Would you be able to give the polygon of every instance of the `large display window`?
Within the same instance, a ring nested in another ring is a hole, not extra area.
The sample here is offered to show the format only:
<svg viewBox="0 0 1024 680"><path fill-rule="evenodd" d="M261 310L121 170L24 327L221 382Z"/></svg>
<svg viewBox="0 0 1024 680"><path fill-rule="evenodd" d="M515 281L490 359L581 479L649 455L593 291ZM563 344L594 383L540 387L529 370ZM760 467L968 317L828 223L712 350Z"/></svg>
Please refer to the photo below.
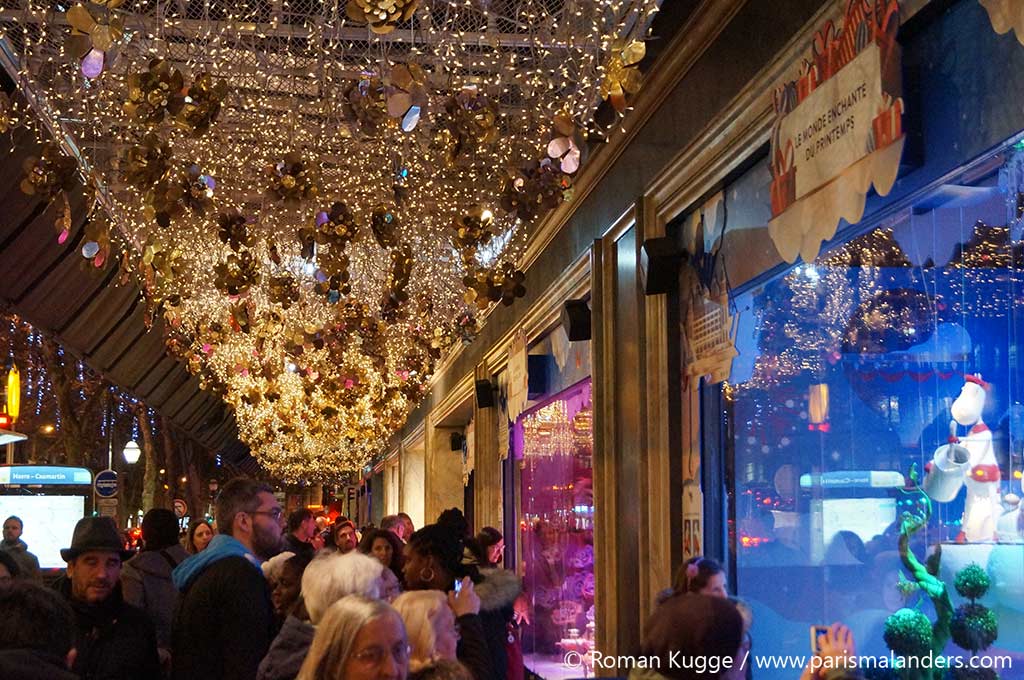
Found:
<svg viewBox="0 0 1024 680"><path fill-rule="evenodd" d="M594 648L594 582L592 431L591 383L587 379L526 412L517 420L513 434L513 446L520 470L519 556L531 621L521 629L525 666L543 678L579 677L581 671L567 668L562 662L567 651L575 650L585 654Z"/></svg>
<svg viewBox="0 0 1024 680"><path fill-rule="evenodd" d="M889 655L884 633L887 619L900 608L916 609L935 622L937 611L927 595L906 583L914 580L898 550L904 512L929 518L906 542L921 564L941 546L937 576L945 583L954 608L967 602L954 588L955 576L973 563L984 569L992 584L980 601L998 617L998 638L978 655L1010 654L1024 670L1024 518L1020 506L1024 436L1024 161L1017 148L1009 148L962 176L934 190L909 209L836 248L734 299L739 318L736 357L729 382L704 391L721 390L727 484L729 493L728 528L738 594L753 606L755 646L769 654L808 648L808 626L842 621L853 628L860 654ZM757 678L792 678L792 670L757 670ZM945 653L972 656L950 640Z"/></svg>

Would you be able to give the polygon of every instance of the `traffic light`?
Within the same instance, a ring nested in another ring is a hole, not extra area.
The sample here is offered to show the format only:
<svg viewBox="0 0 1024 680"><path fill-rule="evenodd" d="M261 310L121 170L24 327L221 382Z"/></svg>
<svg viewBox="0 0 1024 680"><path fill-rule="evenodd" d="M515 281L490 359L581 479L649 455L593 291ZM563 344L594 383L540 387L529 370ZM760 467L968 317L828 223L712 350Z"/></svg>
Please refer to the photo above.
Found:
<svg viewBox="0 0 1024 680"><path fill-rule="evenodd" d="M13 425L13 418L9 414L5 413L0 413L0 429L6 430L11 428Z"/></svg>

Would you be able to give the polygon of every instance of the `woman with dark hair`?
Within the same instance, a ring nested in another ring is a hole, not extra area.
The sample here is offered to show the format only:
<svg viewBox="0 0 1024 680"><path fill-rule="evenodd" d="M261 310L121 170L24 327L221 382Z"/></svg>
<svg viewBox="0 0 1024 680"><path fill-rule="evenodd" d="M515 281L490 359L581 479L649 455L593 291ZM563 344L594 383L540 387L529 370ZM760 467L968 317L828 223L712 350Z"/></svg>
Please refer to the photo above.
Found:
<svg viewBox="0 0 1024 680"><path fill-rule="evenodd" d="M390 602L394 600L402 591L402 586L399 579L402 574L402 553L404 548L399 539L393 532L381 529L370 529L364 533L358 547L359 552L366 554L380 561L384 568L382 575L382 598Z"/></svg>
<svg viewBox="0 0 1024 680"><path fill-rule="evenodd" d="M504 550L505 546L503 535L496 529L492 527L484 527L475 537L476 543L479 548L478 560L481 565L492 568L500 568L504 558Z"/></svg>
<svg viewBox="0 0 1024 680"><path fill-rule="evenodd" d="M185 545L185 549L190 555L199 553L206 548L214 536L214 532L211 523L205 519L197 519L190 524Z"/></svg>
<svg viewBox="0 0 1024 680"><path fill-rule="evenodd" d="M697 556L690 559L677 572L673 586L673 592L677 594L686 593L696 593L713 597L728 598L727 578L723 567L716 560Z"/></svg>
<svg viewBox="0 0 1024 680"><path fill-rule="evenodd" d="M404 570L406 586L409 590L433 589L448 592L456 589L455 582L459 582L463 595L467 587L472 588L480 599L479 615L465 615L458 618L462 637L458 657L473 673L476 680L505 680L508 676L506 644L508 636L508 623L513 617L513 603L521 590L519 578L512 572L500 569L479 568L476 558L468 548L468 526L462 513L455 508L444 512L438 524L429 525L415 532L409 539ZM479 626L486 645L483 658L477 659L473 648L475 626Z"/></svg>
<svg viewBox="0 0 1024 680"><path fill-rule="evenodd" d="M507 658L508 680L523 680L525 673L519 624L530 622L528 601L525 592L520 592L513 601L511 618L506 621L505 649ZM478 564L489 569L501 570L504 559L505 544L502 533L493 527L484 527L472 541L471 549L476 556Z"/></svg>

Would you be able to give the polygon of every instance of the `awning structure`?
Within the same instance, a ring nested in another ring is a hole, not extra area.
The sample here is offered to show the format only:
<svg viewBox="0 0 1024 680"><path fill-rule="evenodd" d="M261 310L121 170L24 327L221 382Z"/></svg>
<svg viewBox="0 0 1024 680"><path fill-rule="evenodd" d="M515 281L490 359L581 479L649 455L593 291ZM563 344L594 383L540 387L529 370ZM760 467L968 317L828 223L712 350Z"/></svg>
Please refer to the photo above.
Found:
<svg viewBox="0 0 1024 680"><path fill-rule="evenodd" d="M156 318L150 331L144 324L145 306L135 282L119 285L119 268L116 260L99 270L81 255L88 199L79 185L69 196L74 223L70 238L58 245L58 205L49 205L34 197L24 195L20 189L23 160L39 152L31 134L23 130L15 133L12 152L6 157L0 178L0 302L44 332L50 334L97 372L146 403L205 446L221 450L226 462L239 462L248 455L248 448L239 444L234 416L217 396L200 389L198 378L189 374L184 365L166 355L162 318Z"/></svg>

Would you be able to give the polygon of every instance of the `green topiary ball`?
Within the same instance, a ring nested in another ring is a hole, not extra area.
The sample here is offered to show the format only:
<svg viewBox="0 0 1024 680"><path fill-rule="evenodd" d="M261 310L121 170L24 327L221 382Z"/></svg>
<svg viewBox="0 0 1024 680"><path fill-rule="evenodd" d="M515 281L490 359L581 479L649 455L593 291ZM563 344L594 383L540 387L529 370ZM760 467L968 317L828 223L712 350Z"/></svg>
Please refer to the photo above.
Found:
<svg viewBox="0 0 1024 680"><path fill-rule="evenodd" d="M955 579L955 589L962 597L974 600L984 596L991 584L990 578L984 569L976 563L972 563L957 573Z"/></svg>
<svg viewBox="0 0 1024 680"><path fill-rule="evenodd" d="M902 656L919 656L927 654L930 650L933 641L931 623L927 616L920 612L909 608L901 608L886 619L884 629L884 639L888 647L896 654Z"/></svg>
<svg viewBox="0 0 1024 680"><path fill-rule="evenodd" d="M998 620L994 612L983 605L974 603L970 603L959 606L955 612L950 626L950 630L953 641L962 648L975 652L989 647L996 639L998 635Z"/></svg>

